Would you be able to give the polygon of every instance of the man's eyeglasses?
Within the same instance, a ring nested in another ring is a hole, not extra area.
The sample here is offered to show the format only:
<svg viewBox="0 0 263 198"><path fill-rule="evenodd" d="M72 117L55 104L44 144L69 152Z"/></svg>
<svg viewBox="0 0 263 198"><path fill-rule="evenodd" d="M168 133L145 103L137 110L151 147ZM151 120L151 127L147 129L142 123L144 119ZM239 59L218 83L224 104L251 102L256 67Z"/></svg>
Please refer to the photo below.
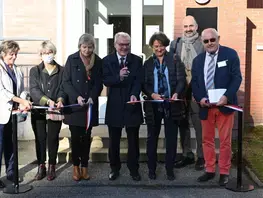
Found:
<svg viewBox="0 0 263 198"><path fill-rule="evenodd" d="M210 40L211 43L214 43L216 40L216 38L210 38L212 39L207 39L203 40L204 45L205 44L208 44Z"/></svg>
<svg viewBox="0 0 263 198"><path fill-rule="evenodd" d="M130 45L130 43L116 43L121 47L129 47Z"/></svg>

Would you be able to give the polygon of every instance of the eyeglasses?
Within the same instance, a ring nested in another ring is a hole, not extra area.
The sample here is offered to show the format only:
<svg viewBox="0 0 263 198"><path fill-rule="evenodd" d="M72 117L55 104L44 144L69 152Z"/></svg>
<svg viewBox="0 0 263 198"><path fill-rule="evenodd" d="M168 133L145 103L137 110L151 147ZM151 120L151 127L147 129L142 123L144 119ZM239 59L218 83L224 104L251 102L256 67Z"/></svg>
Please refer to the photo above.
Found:
<svg viewBox="0 0 263 198"><path fill-rule="evenodd" d="M117 43L120 47L125 47L123 46L128 47L130 46L130 43Z"/></svg>
<svg viewBox="0 0 263 198"><path fill-rule="evenodd" d="M204 45L205 44L208 44L210 40L210 43L214 43L216 40L216 38L210 38L212 39L207 39L203 40Z"/></svg>

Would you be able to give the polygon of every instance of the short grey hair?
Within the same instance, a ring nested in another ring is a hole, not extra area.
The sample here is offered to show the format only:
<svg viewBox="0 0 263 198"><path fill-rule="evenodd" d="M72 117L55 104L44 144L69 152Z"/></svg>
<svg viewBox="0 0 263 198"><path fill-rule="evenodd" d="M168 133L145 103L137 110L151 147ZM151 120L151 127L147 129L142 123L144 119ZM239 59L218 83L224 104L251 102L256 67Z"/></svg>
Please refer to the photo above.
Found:
<svg viewBox="0 0 263 198"><path fill-rule="evenodd" d="M115 34L114 39L114 43L116 43L119 38L119 37L123 37L128 39L130 42L131 38L130 35L128 33L124 32L119 32Z"/></svg>
<svg viewBox="0 0 263 198"><path fill-rule="evenodd" d="M54 44L50 41L43 41L40 46L39 50L39 54L42 55L43 52L46 51L50 51L55 55L57 51L57 50Z"/></svg>
<svg viewBox="0 0 263 198"><path fill-rule="evenodd" d="M81 45L86 43L87 44L92 44L95 49L95 40L93 36L90 34L86 33L80 36L82 37L79 38L78 47L80 50Z"/></svg>
<svg viewBox="0 0 263 198"><path fill-rule="evenodd" d="M214 28L206 28L208 29L204 29L201 34L202 39L203 38L205 33L208 32L212 32L214 36L216 36L218 39L219 35L218 31Z"/></svg>

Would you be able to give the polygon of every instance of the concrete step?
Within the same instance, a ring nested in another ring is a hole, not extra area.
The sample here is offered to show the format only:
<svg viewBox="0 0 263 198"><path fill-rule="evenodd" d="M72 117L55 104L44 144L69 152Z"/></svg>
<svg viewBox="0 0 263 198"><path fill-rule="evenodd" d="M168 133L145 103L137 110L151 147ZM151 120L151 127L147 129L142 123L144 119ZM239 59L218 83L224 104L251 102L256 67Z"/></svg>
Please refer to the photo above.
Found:
<svg viewBox="0 0 263 198"><path fill-rule="evenodd" d="M100 125L98 126L93 128L92 131L92 136L108 137L108 129L107 125ZM70 132L68 126L63 124L60 133L60 137L66 137L70 138ZM145 125L141 125L140 128L139 137L147 137L147 126ZM193 127L190 128L191 134L191 138L195 139L196 138L195 131ZM162 124L160 135L160 137L164 137L164 127ZM122 137L127 137L127 135L125 131L125 129L123 129L122 133ZM218 138L218 136L219 138L217 129L216 128L215 137ZM178 131L178 138L180 138L180 134Z"/></svg>
<svg viewBox="0 0 263 198"><path fill-rule="evenodd" d="M90 155L90 161L93 162L109 162L108 157L108 149L106 148L99 148L101 149L95 148L91 148ZM58 156L58 163L64 163L71 162L71 151L70 149L67 149L59 151ZM157 148L157 157L159 162L164 162L165 160L165 156L166 150L164 149L159 148L158 150ZM142 162L147 162L148 158L147 157L146 149L142 148L140 150L140 156L139 161ZM127 152L128 150L124 148L123 148L121 149L120 150L120 158L122 162L126 162L127 160ZM182 155L182 151L181 149L177 149L177 155L180 156ZM220 150L216 149L217 159L218 157L219 151ZM195 149L191 150L195 153L196 152Z"/></svg>
<svg viewBox="0 0 263 198"><path fill-rule="evenodd" d="M101 148L108 148L109 146L109 140L108 129L106 125L101 125L97 127L95 127L92 131L92 137L100 137L102 142L102 144ZM141 125L140 129L139 138L139 142L140 148L146 148L147 138L147 129L146 125ZM164 127L162 126L158 142L158 148L165 148L165 140ZM127 148L128 146L127 134L126 133L124 128L122 134L122 135L120 143L120 148ZM195 132L194 128L190 128L191 134L191 148L196 149L196 145ZM60 137L68 137L70 142L70 133L67 128L63 128L60 133ZM216 129L215 141L216 147L217 148L219 148L219 144L218 133ZM178 144L180 147L180 135L178 132Z"/></svg>

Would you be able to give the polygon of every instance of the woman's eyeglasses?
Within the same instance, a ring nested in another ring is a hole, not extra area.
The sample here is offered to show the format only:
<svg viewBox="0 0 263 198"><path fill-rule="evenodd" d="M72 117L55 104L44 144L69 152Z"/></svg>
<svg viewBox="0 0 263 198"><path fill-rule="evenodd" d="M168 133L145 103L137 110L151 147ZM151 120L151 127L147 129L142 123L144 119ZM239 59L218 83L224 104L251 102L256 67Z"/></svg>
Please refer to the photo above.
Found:
<svg viewBox="0 0 263 198"><path fill-rule="evenodd" d="M216 40L216 38L210 38L212 39L207 39L203 40L204 45L205 44L208 44L210 40L211 43L214 43Z"/></svg>

